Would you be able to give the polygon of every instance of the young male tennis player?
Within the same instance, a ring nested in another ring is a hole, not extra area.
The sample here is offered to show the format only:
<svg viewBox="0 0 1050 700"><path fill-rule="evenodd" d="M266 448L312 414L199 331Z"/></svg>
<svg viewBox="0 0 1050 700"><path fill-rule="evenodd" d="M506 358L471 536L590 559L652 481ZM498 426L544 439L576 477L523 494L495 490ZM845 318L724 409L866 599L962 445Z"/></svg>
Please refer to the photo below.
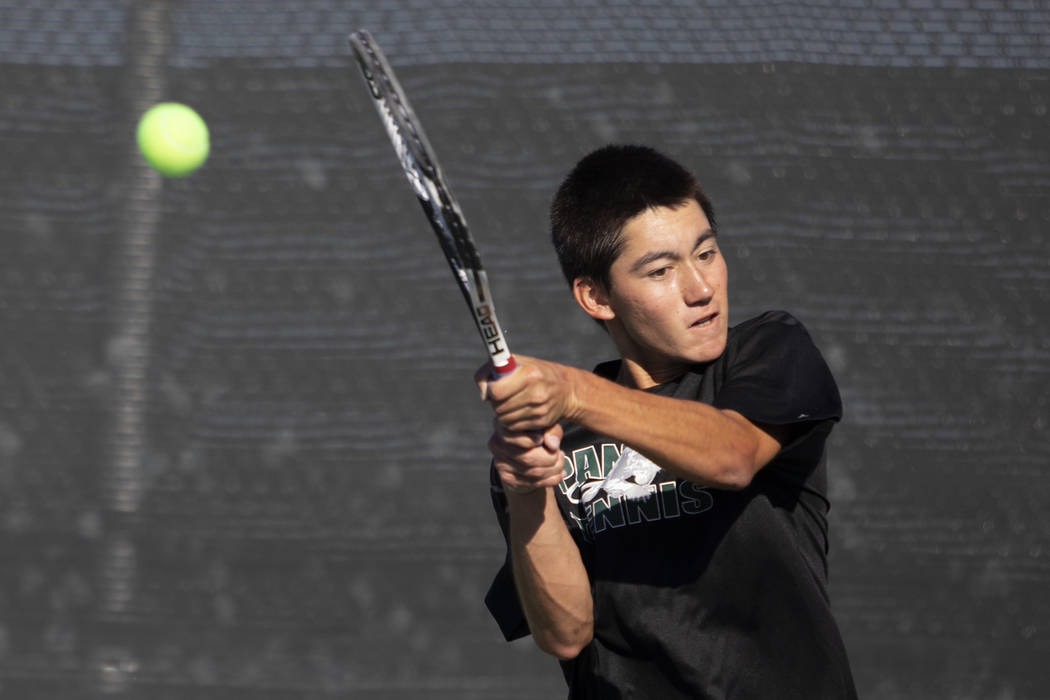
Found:
<svg viewBox="0 0 1050 700"><path fill-rule="evenodd" d="M486 364L475 378L496 416L490 442L494 505L508 544L508 557L485 600L508 640L531 633L540 648L560 659L572 698L730 698L828 700L856 697L845 648L831 613L827 591L827 510L825 441L842 412L838 389L825 361L798 319L776 310L730 327L726 263L720 252L713 208L692 174L667 157L645 147L608 146L583 158L560 186L551 208L553 242L576 301L588 315L604 324L620 357L589 371L518 355L518 370L494 382Z"/></svg>

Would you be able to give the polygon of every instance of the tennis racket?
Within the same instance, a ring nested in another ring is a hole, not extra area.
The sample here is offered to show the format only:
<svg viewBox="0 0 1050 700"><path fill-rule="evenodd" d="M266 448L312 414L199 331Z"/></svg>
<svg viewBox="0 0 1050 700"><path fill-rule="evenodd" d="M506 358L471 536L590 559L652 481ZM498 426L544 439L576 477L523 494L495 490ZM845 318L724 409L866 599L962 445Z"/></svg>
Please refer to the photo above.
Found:
<svg viewBox="0 0 1050 700"><path fill-rule="evenodd" d="M421 125L383 53L369 33L363 29L350 34L349 41L352 51L401 165L434 231L472 314L497 376L508 374L516 365L496 316L485 270L460 208L451 191Z"/></svg>

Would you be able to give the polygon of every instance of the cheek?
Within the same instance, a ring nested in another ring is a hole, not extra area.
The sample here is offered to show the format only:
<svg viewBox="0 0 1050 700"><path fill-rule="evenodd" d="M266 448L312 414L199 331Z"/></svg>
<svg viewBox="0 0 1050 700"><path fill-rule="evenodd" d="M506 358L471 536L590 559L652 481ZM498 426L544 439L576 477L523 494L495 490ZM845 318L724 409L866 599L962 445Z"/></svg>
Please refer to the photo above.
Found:
<svg viewBox="0 0 1050 700"><path fill-rule="evenodd" d="M674 299L674 291L669 287L650 290L646 294L642 294L625 296L621 301L621 307L625 314L644 320L655 320L667 314L668 299Z"/></svg>

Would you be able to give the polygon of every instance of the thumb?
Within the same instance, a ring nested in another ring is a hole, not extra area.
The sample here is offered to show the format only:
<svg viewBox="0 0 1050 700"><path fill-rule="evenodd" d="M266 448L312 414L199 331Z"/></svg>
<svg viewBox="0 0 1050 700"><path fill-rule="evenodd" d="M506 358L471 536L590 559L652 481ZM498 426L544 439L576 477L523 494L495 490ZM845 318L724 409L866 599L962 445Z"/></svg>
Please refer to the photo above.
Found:
<svg viewBox="0 0 1050 700"><path fill-rule="evenodd" d="M543 435L543 444L550 452L556 452L560 449L561 440L563 436L563 430L560 424L556 423L546 430Z"/></svg>
<svg viewBox="0 0 1050 700"><path fill-rule="evenodd" d="M474 373L474 380L480 391L480 399L483 401L488 400L488 388L492 373L492 366L491 362L486 362Z"/></svg>

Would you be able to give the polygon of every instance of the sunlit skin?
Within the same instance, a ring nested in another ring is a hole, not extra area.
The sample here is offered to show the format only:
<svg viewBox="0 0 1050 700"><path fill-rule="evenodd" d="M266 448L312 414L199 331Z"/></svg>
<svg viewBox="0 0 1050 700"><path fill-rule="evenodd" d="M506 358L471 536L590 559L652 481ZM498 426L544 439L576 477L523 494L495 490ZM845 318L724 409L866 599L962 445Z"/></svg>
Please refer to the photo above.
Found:
<svg viewBox="0 0 1050 700"><path fill-rule="evenodd" d="M586 313L605 322L612 339L624 361L619 381L629 386L644 388L667 381L681 374L691 365L715 360L724 351L728 329L727 269L708 219L696 201L691 199L681 206L649 209L629 220L622 231L624 246L609 270L608 288L583 278L576 280L573 291Z"/></svg>

